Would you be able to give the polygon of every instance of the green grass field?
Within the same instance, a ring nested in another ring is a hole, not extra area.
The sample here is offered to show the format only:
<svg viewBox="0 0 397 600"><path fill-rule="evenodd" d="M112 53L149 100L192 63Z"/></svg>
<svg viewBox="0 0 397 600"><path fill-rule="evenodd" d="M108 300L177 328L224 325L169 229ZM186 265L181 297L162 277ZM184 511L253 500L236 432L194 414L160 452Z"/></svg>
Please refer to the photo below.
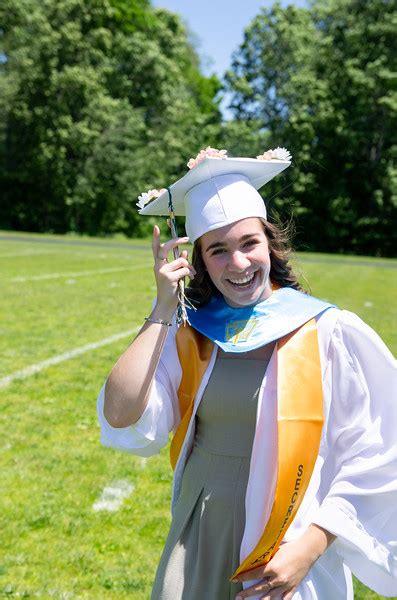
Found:
<svg viewBox="0 0 397 600"><path fill-rule="evenodd" d="M112 365L133 337L131 331L141 325L150 308L155 291L149 242L90 239L4 233L0 234L1 296L1 337L0 392L2 397L0 419L0 463L1 481L0 510L0 597L76 599L149 599L152 580L169 524L171 472L166 451L148 461L100 447L95 404L97 394ZM310 285L313 294L356 312L378 332L395 353L397 348L396 330L397 261L309 254L296 257L296 264ZM117 511L96 510L104 488L112 485L120 489L129 487L130 494ZM356 584L356 599L367 600L381 597ZM55 357L60 361L41 369L27 369Z"/></svg>

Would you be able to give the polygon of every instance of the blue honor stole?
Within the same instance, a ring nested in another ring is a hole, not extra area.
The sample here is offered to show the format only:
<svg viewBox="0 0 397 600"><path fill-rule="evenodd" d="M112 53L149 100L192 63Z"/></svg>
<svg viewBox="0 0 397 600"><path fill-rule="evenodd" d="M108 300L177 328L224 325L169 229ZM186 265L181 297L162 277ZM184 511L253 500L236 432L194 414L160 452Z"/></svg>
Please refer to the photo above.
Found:
<svg viewBox="0 0 397 600"><path fill-rule="evenodd" d="M209 303L195 311L187 307L189 321L192 327L210 339L226 352L246 352L256 349L285 336L301 326L308 321L326 310L335 306L289 287L276 289L269 298L252 306L235 308L228 305L221 294L213 295Z"/></svg>

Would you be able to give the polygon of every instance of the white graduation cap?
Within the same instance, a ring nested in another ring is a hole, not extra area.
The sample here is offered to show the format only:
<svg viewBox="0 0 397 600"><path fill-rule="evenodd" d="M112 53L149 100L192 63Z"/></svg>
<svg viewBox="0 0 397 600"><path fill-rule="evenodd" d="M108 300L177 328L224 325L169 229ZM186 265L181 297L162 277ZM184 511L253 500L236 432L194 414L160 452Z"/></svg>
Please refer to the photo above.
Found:
<svg viewBox="0 0 397 600"><path fill-rule="evenodd" d="M266 209L264 201L257 190L267 183L291 164L290 153L284 149L278 149L264 153L264 156L273 154L281 158L260 159L246 158L234 158L207 156L196 163L194 167L166 190L162 190L158 197L146 204L139 212L143 215L161 215L165 216L169 214L169 189L171 193L174 216L186 216L186 232L192 243L205 233L248 217L257 217L266 218Z"/></svg>

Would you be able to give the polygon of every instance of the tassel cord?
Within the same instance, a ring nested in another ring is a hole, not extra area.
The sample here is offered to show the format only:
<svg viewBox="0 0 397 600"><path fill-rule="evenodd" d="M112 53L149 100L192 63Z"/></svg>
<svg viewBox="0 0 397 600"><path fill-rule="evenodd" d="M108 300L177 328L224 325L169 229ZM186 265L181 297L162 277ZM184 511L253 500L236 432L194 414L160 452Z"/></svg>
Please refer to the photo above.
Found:
<svg viewBox="0 0 397 600"><path fill-rule="evenodd" d="M183 278L178 281L178 304L176 314L176 320L178 325L184 324L184 326L189 323L186 306L194 310L198 310L192 304L185 294L185 279ZM173 239L177 239L178 235L172 199L172 194L170 188L167 188L169 199L168 207L169 211L169 225ZM175 247L173 250L174 259L178 259L180 255L179 247Z"/></svg>

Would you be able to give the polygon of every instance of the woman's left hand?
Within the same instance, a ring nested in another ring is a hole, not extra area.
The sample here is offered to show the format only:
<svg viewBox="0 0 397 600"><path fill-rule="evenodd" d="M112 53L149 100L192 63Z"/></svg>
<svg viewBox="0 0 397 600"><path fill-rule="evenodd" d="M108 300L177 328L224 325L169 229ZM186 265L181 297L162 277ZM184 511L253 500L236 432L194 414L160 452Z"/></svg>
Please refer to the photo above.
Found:
<svg viewBox="0 0 397 600"><path fill-rule="evenodd" d="M260 595L261 600L291 600L298 586L316 561L336 537L316 525L310 525L308 529L301 537L296 540L282 544L272 559L264 566L259 567L243 574L236 578L236 581L249 581L255 579L263 580L238 593L236 600L248 598Z"/></svg>

